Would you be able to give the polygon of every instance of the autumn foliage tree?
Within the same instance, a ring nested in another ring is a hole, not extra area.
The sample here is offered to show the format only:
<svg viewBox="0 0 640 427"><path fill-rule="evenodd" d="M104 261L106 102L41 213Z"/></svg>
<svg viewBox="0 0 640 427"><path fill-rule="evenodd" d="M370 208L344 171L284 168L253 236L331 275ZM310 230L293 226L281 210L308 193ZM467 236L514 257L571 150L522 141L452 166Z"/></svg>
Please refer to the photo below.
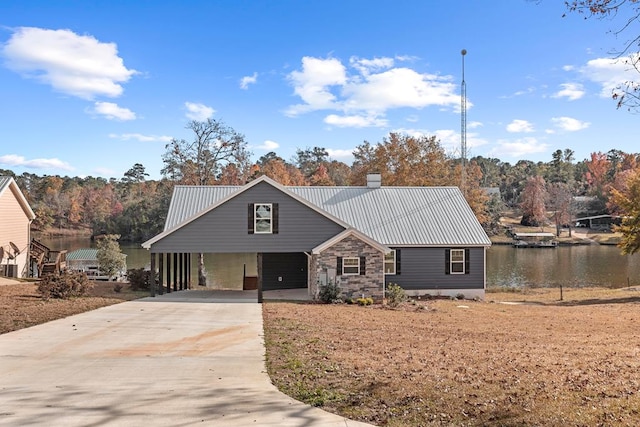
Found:
<svg viewBox="0 0 640 427"><path fill-rule="evenodd" d="M528 226L543 226L546 219L546 208L545 204L546 192L546 184L544 178L538 175L529 178L521 195L520 206L522 214L521 224Z"/></svg>
<svg viewBox="0 0 640 427"><path fill-rule="evenodd" d="M620 213L623 215L621 225L616 227L615 230L621 232L623 236L619 244L619 246L624 254L634 254L640 250L640 169L639 169L628 175L625 186L620 189L612 189L612 196L613 200L620 209Z"/></svg>

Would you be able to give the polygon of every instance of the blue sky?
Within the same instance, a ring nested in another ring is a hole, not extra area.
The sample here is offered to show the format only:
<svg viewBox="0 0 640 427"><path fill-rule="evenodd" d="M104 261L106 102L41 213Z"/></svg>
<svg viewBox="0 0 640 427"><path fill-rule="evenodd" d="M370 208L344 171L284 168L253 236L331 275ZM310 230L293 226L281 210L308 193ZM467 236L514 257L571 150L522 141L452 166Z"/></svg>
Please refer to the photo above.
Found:
<svg viewBox="0 0 640 427"><path fill-rule="evenodd" d="M159 179L165 145L170 138L191 139L191 133L184 128L190 119L218 118L245 135L255 159L271 151L290 161L297 148L324 146L334 159L352 163L351 151L364 141L379 142L392 131L437 136L449 154L460 154L460 114L461 50L466 48L465 73L468 100L467 155L493 157L512 164L521 159L550 162L553 150L574 149L578 161L589 157L591 152L615 149L637 153L637 116L616 108L610 97L612 85L640 77L612 59L611 51L625 40L609 32L618 29L620 21L589 19L566 13L563 0L494 0L490 2L455 0L340 0L116 1L2 0L0 8L0 168L43 175L96 176L121 178L134 163L142 163L152 179Z"/></svg>

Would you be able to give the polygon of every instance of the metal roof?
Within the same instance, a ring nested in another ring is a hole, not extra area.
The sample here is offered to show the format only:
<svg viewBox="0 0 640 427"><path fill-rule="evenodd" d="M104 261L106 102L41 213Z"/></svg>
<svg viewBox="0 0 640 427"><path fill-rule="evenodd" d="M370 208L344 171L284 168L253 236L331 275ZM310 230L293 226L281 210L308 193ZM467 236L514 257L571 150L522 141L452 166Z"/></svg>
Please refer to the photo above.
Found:
<svg viewBox="0 0 640 427"><path fill-rule="evenodd" d="M90 261L97 261L97 255L98 249L83 248L67 253L66 258L67 260ZM122 254L125 256L126 258L126 254Z"/></svg>
<svg viewBox="0 0 640 427"><path fill-rule="evenodd" d="M491 242L460 191L457 187L382 187L373 189L365 187L282 187L285 191L289 191L328 214L344 222L383 245L392 246L490 246ZM244 187L238 186L176 186L173 195L165 225L165 232L178 226L222 199L231 197L235 191L241 192Z"/></svg>
<svg viewBox="0 0 640 427"><path fill-rule="evenodd" d="M67 253L66 258L68 260L97 260L97 249L90 249L80 249Z"/></svg>

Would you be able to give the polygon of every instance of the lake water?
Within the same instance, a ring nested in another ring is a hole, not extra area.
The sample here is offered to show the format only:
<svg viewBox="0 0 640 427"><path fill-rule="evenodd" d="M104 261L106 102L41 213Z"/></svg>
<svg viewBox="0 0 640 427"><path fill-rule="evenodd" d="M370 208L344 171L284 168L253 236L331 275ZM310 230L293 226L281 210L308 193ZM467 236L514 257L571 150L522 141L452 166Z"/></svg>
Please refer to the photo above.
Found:
<svg viewBox="0 0 640 427"><path fill-rule="evenodd" d="M614 246L595 245L561 246L554 249L544 248L514 248L509 245L494 245L487 252L487 286L530 287L557 287L561 285L571 287L585 287L598 286L615 288L640 285L640 253L630 256L621 255L620 250ZM149 252L141 247L140 244L122 243L120 248L127 256L127 268L148 267L150 261ZM77 249L96 246L90 240L83 238L60 238L37 239L54 251L66 249L70 252Z"/></svg>

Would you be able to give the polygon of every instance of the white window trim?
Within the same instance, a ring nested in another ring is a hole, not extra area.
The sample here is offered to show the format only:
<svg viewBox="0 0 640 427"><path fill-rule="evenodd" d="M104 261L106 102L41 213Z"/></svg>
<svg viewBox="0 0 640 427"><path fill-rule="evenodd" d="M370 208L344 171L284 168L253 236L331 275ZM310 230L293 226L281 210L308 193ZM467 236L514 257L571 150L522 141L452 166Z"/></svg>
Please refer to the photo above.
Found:
<svg viewBox="0 0 640 427"><path fill-rule="evenodd" d="M272 203L254 203L254 234L273 234L273 207ZM269 222L269 231L258 231L258 224L257 226L259 220L264 220L267 218L259 218L257 213L259 206L268 206L269 208L270 217L268 218Z"/></svg>
<svg viewBox="0 0 640 427"><path fill-rule="evenodd" d="M393 259L392 272L386 272L386 265L392 261L387 261L386 256L389 254L385 254L384 260L383 263L383 268L385 272L384 274L387 275L395 275L396 273L396 267L397 263L396 254L396 250L392 249L390 253L391 254L393 255Z"/></svg>
<svg viewBox="0 0 640 427"><path fill-rule="evenodd" d="M463 249L451 249L450 252L450 274L465 274L465 260L465 250ZM453 261L453 256L454 252L462 252L462 260L460 261ZM455 264L461 264L462 266L462 271L454 271L453 265Z"/></svg>
<svg viewBox="0 0 640 427"><path fill-rule="evenodd" d="M351 275L360 275L360 258L358 257L343 257L342 262L342 275L348 276ZM357 272L350 272L352 273L345 272L345 267L352 268L357 268ZM356 264L347 266L346 263L347 260L355 260Z"/></svg>

